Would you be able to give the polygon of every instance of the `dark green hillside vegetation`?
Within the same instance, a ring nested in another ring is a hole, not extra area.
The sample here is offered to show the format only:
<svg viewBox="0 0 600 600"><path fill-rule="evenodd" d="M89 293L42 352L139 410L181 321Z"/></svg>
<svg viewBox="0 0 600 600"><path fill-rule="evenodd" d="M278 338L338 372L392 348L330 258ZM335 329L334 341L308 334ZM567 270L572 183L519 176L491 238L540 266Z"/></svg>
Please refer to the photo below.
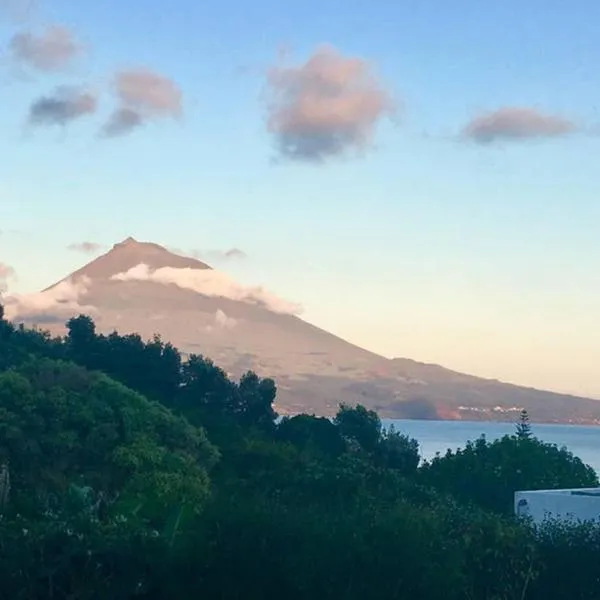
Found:
<svg viewBox="0 0 600 600"><path fill-rule="evenodd" d="M376 412L342 403L334 420L304 414L276 421L274 381L248 373L235 382L204 356L192 356L184 361L177 349L157 338L146 341L135 335L99 335L88 316L69 320L66 338L56 338L0 320L0 600L65 599L99 600L126 599L311 600L318 599L372 600L531 600L599 598L600 527L548 524L537 530L512 516L512 493L517 489L598 486L596 474L565 450L538 441L530 427L492 443L482 439L421 466L417 442L396 431L384 429Z"/></svg>

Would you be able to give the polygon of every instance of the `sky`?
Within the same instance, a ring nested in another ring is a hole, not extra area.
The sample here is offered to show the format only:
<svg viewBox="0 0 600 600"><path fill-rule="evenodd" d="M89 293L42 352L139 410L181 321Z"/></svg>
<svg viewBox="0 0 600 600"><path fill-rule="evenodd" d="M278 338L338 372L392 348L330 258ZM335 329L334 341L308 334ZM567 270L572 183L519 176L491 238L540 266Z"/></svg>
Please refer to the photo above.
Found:
<svg viewBox="0 0 600 600"><path fill-rule="evenodd" d="M128 235L213 259L211 264L243 284L261 285L303 308L301 317L372 351L439 364L468 373L553 390L600 397L600 272L599 125L600 75L598 69L600 3L532 0L526 3L424 0L358 2L350 0L171 1L143 0L80 2L69 0L0 0L0 157L0 283L16 294L38 290L56 281Z"/></svg>

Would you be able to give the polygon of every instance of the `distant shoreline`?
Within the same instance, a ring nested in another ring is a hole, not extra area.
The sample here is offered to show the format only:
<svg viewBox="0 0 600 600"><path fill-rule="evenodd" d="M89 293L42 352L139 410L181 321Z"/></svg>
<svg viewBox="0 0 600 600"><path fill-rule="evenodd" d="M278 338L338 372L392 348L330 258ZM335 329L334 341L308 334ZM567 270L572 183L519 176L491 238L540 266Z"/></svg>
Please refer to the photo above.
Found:
<svg viewBox="0 0 600 600"><path fill-rule="evenodd" d="M412 421L419 422L444 423L449 422L471 424L515 424L517 419L480 419L438 418L433 419L425 418L410 418L398 416L390 416L384 411L378 412L383 422L394 421ZM575 420L536 420L532 418L530 422L533 425L551 425L589 427L596 427L600 426L600 419L596 420L587 420L583 419ZM318 414L311 411L300 411L288 412L282 407L275 407L279 414L279 420L284 417L289 418L303 414L314 414L314 416L332 419L335 414Z"/></svg>

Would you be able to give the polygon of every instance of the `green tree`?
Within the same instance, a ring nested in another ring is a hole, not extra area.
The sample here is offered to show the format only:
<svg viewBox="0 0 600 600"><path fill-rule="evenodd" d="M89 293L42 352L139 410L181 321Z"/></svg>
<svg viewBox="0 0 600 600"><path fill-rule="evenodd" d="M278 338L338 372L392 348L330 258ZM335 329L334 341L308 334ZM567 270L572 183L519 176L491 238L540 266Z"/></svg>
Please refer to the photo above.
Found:
<svg viewBox="0 0 600 600"><path fill-rule="evenodd" d="M86 485L110 498L125 498L149 506L153 501L165 506L178 502L188 502L201 507L208 493L208 472L217 458L216 451L206 438L202 430L191 426L160 405L152 402L102 374L91 372L72 364L40 359L28 362L17 370L0 373L0 461L10 464L12 499L33 510L43 506L62 494L75 482Z"/></svg>
<svg viewBox="0 0 600 600"><path fill-rule="evenodd" d="M405 475L411 475L415 474L421 460L418 441L400 433L393 426L384 431L377 448L376 457L379 464L390 469L396 470Z"/></svg>
<svg viewBox="0 0 600 600"><path fill-rule="evenodd" d="M382 424L380 419L376 412L367 409L360 404L355 407L342 403L334 419L334 424L339 430L342 436L349 444L357 446L364 451L369 453L375 451L381 439L382 431Z"/></svg>
<svg viewBox="0 0 600 600"><path fill-rule="evenodd" d="M277 414L273 407L276 396L276 388L274 380L269 378L260 378L256 373L249 371L242 376L237 387L237 393L239 400L240 417L245 425L257 428L266 432L273 432L275 428L275 421Z"/></svg>
<svg viewBox="0 0 600 600"><path fill-rule="evenodd" d="M600 561L600 522L569 522L549 519L536 529L536 549L542 566L540 576L533 581L527 597L533 600L546 600L550 598L566 598L579 600L600 598L600 579L598 575L598 565Z"/></svg>
<svg viewBox="0 0 600 600"><path fill-rule="evenodd" d="M144 341L139 334L121 335L115 331L107 336L97 334L94 321L89 316L82 315L71 319L67 323L68 334L66 338L66 358L88 368L100 370L151 399L159 401L168 406L172 404L179 391L181 380L181 356L178 350L168 343L163 342L160 336L156 335L149 341Z"/></svg>
<svg viewBox="0 0 600 600"><path fill-rule="evenodd" d="M66 342L68 357L78 364L91 369L102 368L102 362L100 341L96 334L95 324L91 317L84 315L79 315L68 320L66 324L67 331Z"/></svg>
<svg viewBox="0 0 600 600"><path fill-rule="evenodd" d="M62 338L53 338L48 332L24 327L21 323L18 327L0 317L0 371L8 369L19 365L26 361L32 356L44 357L56 359L64 358L65 352ZM2 315L4 310L0 304Z"/></svg>
<svg viewBox="0 0 600 600"><path fill-rule="evenodd" d="M122 383L151 399L161 402L167 406L171 405L178 392L181 379L181 354L170 344L164 343L158 334L146 343L138 334L119 335L116 331L107 336L98 336L98 344L101 353L100 362L100 369Z"/></svg>
<svg viewBox="0 0 600 600"><path fill-rule="evenodd" d="M533 434L531 426L529 420L529 416L527 410L523 409L520 414L519 421L516 426L516 436L520 439L527 439L531 438Z"/></svg>
<svg viewBox="0 0 600 600"><path fill-rule="evenodd" d="M291 417L283 417L278 426L278 440L291 443L298 448L306 452L324 457L339 457L345 450L345 444L339 429L329 419L306 414L302 414Z"/></svg>
<svg viewBox="0 0 600 600"><path fill-rule="evenodd" d="M462 501L475 503L483 508L512 515L514 492L520 490L552 489L599 486L598 478L594 470L566 449L531 438L520 438L508 435L489 443L483 436L474 442L468 442L465 448L453 452L449 450L445 456L438 456L419 469L422 482L439 490L450 493Z"/></svg>
<svg viewBox="0 0 600 600"><path fill-rule="evenodd" d="M227 376L225 372L210 360L198 355L192 354L182 366L181 371L181 385L175 400L175 406L179 412L195 425L207 424L210 426L225 418L231 418L237 413L238 409L234 383Z"/></svg>

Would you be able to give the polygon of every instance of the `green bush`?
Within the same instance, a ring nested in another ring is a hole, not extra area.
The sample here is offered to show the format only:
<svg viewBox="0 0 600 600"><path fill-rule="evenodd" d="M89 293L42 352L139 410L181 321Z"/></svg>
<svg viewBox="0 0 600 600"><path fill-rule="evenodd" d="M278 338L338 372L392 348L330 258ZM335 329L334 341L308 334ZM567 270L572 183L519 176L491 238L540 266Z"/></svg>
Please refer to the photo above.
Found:
<svg viewBox="0 0 600 600"><path fill-rule="evenodd" d="M514 492L520 490L554 489L599 486L598 477L592 468L586 465L566 449L542 442L535 438L522 438L515 436L505 436L490 443L483 437L468 443L465 448L436 457L420 469L420 479L424 484L449 493L467 503L474 503L483 508L505 514L513 514Z"/></svg>

